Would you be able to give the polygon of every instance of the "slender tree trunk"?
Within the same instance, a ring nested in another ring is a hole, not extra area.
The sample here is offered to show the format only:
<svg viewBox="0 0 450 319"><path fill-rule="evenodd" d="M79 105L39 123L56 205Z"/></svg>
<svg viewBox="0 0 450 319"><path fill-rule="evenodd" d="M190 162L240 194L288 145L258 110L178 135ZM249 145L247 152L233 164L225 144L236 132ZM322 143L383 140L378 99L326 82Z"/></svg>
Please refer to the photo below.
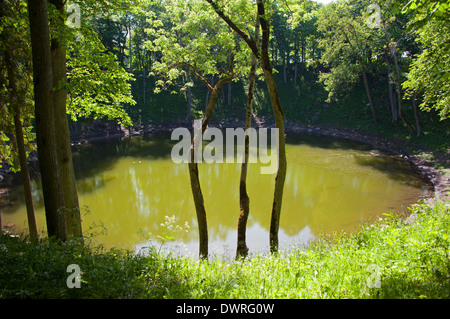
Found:
<svg viewBox="0 0 450 319"><path fill-rule="evenodd" d="M401 83L401 79L399 67L398 63L398 59L395 53L395 48L392 53L392 55L394 59L394 63L396 70L397 77L396 86L397 90L398 110L398 114L399 116L408 128L409 129L409 133L411 136L414 130L412 126L406 118L403 113L402 108L402 104Z"/></svg>
<svg viewBox="0 0 450 319"><path fill-rule="evenodd" d="M146 50L144 47L143 58L143 66L142 64L143 70L143 108L145 111L146 107L146 79L147 75L146 70L147 65L146 60Z"/></svg>
<svg viewBox="0 0 450 319"><path fill-rule="evenodd" d="M398 109L397 113L407 127L408 127L410 136L412 134L414 130L412 126L409 122L404 115L402 111L402 104L401 83L401 79L397 56L395 52L397 43L394 40L394 44L392 47L391 43L391 40L388 33L384 23L384 21L383 20L382 28L383 30L390 49L391 56L392 56L394 60L394 64L396 72L396 82L395 80L397 95Z"/></svg>
<svg viewBox="0 0 450 319"><path fill-rule="evenodd" d="M130 16L129 27L129 43L130 41L129 45L130 55L129 70L131 70L128 72L132 73L132 37L131 22L131 18Z"/></svg>
<svg viewBox="0 0 450 319"><path fill-rule="evenodd" d="M27 159L23 134L23 129L21 119L21 112L19 103L17 100L18 97L17 92L16 78L11 55L9 50L5 50L5 60L8 76L8 80L11 91L10 94L10 104L12 107L12 111L14 119L15 135L15 143L16 141L19 156L19 160L21 171L21 175L24 191L30 240L31 242L35 242L38 238L37 228L36 223L31 190ZM0 225L0 232L1 230L1 223Z"/></svg>
<svg viewBox="0 0 450 319"><path fill-rule="evenodd" d="M206 109L208 108L209 102L211 91L208 87L206 97ZM211 80L212 86L214 86L214 75L212 75L212 79Z"/></svg>
<svg viewBox="0 0 450 319"><path fill-rule="evenodd" d="M281 212L282 199L287 166L285 148L284 116L277 87L273 75L273 70L270 62L269 53L270 25L266 17L264 0L257 0L258 15L262 31L261 52L259 50L256 42L252 39L235 24L230 20L213 0L207 0L212 6L216 12L236 33L242 37L252 51L260 60L264 72L266 83L269 93L275 120L275 125L278 130L278 146L279 150L278 159L278 168L275 180L275 185L270 230L270 251L274 253L278 252L278 237L279 223Z"/></svg>
<svg viewBox="0 0 450 319"><path fill-rule="evenodd" d="M363 81L368 99L372 114L374 123L377 123L377 117L376 112L372 99L369 87L364 65L360 59L359 62L362 70L363 80Z"/></svg>
<svg viewBox="0 0 450 319"><path fill-rule="evenodd" d="M33 80L34 84L36 139L44 200L48 233L49 237L55 236L57 239L66 240L67 238L64 214L64 204L60 181L56 150L54 123L53 100L52 94L53 86L52 67L48 21L48 6L46 0L28 0L28 9L30 26L33 68Z"/></svg>
<svg viewBox="0 0 450 319"><path fill-rule="evenodd" d="M273 203L271 216L270 235L270 251L277 254L279 245L278 234L284 186L286 175L287 164L286 160L285 147L284 115L281 104L279 93L274 79L273 72L268 53L268 47L270 35L270 25L266 18L266 14L263 0L257 0L258 12L262 31L261 54L261 61L269 93L275 120L275 125L278 130L278 146L279 150L278 159L278 168L275 180L275 185Z"/></svg>
<svg viewBox="0 0 450 319"><path fill-rule="evenodd" d="M249 156L249 142L250 136L246 134L244 142L244 160L241 167L241 171L239 189L239 195L240 211L237 230L237 243L236 258L242 257L246 257L248 253L248 249L246 241L246 230L250 209L250 199L247 192L247 183L246 185ZM247 97L246 116L245 127L246 133L250 129L251 125L253 99L255 82L256 82L256 76L257 60L256 56L252 53L252 63L249 78L248 99ZM255 28L255 40L258 47L259 33L260 26L258 17L257 16Z"/></svg>
<svg viewBox="0 0 450 319"><path fill-rule="evenodd" d="M302 37L301 44L301 55L302 59L301 66L301 74L304 75L305 65L305 42L303 38Z"/></svg>
<svg viewBox="0 0 450 319"><path fill-rule="evenodd" d="M374 123L377 123L377 117L375 108L372 99L368 82L367 75L365 69L365 65L363 62L363 58L361 55L358 59L359 66L360 65L363 78L363 83L365 87L366 93L368 99L372 114ZM346 31L342 30L344 36L351 47L355 52L357 50L350 40ZM358 46L358 44L355 45Z"/></svg>
<svg viewBox="0 0 450 319"><path fill-rule="evenodd" d="M199 178L198 164L195 160L195 155L197 151L196 147L201 147L201 136L195 135L192 140L189 155L190 161L188 166L191 188L196 212L199 231L199 257L202 259L208 259L208 236L207 219L205 206ZM200 131L202 136L207 127L213 111L219 93L222 86L232 80L232 68L230 65L230 72L228 77L222 78L213 86L208 87L211 91Z"/></svg>
<svg viewBox="0 0 450 319"><path fill-rule="evenodd" d="M191 161L188 165L190 178L191 189L195 206L198 225L199 235L199 255L201 259L207 259L208 255L208 232L206 210L204 204L204 200L200 184L198 168L198 164L194 162L194 148L192 145L190 151L191 157Z"/></svg>
<svg viewBox="0 0 450 319"><path fill-rule="evenodd" d="M421 128L420 121L418 113L418 107L416 103L417 96L417 92L414 92L413 96L412 97L412 102L414 111L415 119L416 123L417 137L419 137L421 133Z"/></svg>
<svg viewBox="0 0 450 319"><path fill-rule="evenodd" d="M297 85L298 67L298 45L296 42L295 46L294 63L294 89L295 89Z"/></svg>
<svg viewBox="0 0 450 319"><path fill-rule="evenodd" d="M393 85L390 77L391 71L390 65L387 54L385 55L387 66L388 75L387 73L388 80L389 98L390 108L391 106L392 119L392 123L396 123L398 120L397 108L396 107L394 102Z"/></svg>
<svg viewBox="0 0 450 319"><path fill-rule="evenodd" d="M287 65L286 60L286 52L283 52L283 83L286 84L287 82L287 68L286 63Z"/></svg>
<svg viewBox="0 0 450 319"><path fill-rule="evenodd" d="M191 90L191 86L188 86L187 92L188 98L187 105L187 109L186 120L189 121L191 120L191 116L192 100ZM190 82L190 71L188 67L187 69L187 74L186 72L187 77L187 81Z"/></svg>
<svg viewBox="0 0 450 319"><path fill-rule="evenodd" d="M55 135L56 141L58 166L60 173L61 186L63 195L65 210L66 229L68 238L82 238L82 228L80 210L75 176L73 166L70 133L68 123L66 106L67 98L67 92L65 87L67 82L66 67L66 52L64 44L57 39L52 39L51 44L51 50L53 77L53 97L54 119ZM62 15L64 12L64 0L51 0L51 2ZM59 21L51 21L61 30L64 26L64 19Z"/></svg>
<svg viewBox="0 0 450 319"><path fill-rule="evenodd" d="M232 84L231 80L228 84L228 107L231 107L232 105Z"/></svg>

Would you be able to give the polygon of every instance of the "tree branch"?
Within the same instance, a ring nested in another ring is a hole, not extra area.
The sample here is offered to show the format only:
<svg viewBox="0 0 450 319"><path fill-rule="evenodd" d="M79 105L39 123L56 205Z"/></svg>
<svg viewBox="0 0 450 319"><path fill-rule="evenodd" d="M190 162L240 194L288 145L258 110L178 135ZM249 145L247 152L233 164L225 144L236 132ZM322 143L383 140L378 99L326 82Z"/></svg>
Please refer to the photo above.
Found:
<svg viewBox="0 0 450 319"><path fill-rule="evenodd" d="M258 48L255 41L251 38L243 31L221 10L217 4L217 3L212 0L206 0L213 8L216 12L228 26L236 32L248 45L252 51L255 56L259 59L260 58L260 54L258 50Z"/></svg>
<svg viewBox="0 0 450 319"><path fill-rule="evenodd" d="M196 76L205 84L210 91L214 90L213 89L213 87L198 71L198 70L195 66L190 64L186 62L179 62L174 64L169 68L172 69L176 68L179 66L186 66L192 69L195 75Z"/></svg>

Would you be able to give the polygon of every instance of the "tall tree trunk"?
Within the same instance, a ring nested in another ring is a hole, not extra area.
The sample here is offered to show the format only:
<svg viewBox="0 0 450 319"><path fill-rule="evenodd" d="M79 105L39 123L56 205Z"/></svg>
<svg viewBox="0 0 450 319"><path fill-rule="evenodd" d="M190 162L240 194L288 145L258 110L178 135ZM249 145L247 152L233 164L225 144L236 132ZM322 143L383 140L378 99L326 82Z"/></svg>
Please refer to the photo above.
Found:
<svg viewBox="0 0 450 319"><path fill-rule="evenodd" d="M186 121L190 121L191 119L192 98L191 91L191 86L188 86L187 93L188 96L187 107ZM187 77L187 81L189 82L191 81L190 76L190 71L188 67L187 69L187 74L186 72Z"/></svg>
<svg viewBox="0 0 450 319"><path fill-rule="evenodd" d="M56 149L54 124L53 99L52 94L53 86L52 67L48 21L48 6L46 0L28 0L28 8L30 27L33 68L33 79L34 85L36 137L38 152L38 157L40 169L46 216L48 236L63 240L67 240L64 211L64 203L61 188Z"/></svg>
<svg viewBox="0 0 450 319"><path fill-rule="evenodd" d="M302 37L301 44L301 58L302 56L301 65L301 74L304 75L305 65L305 41Z"/></svg>
<svg viewBox="0 0 450 319"><path fill-rule="evenodd" d="M286 84L287 82L287 68L286 63L287 65L286 60L286 52L283 52L283 83Z"/></svg>
<svg viewBox="0 0 450 319"><path fill-rule="evenodd" d="M367 75L365 69L365 65L363 61L363 57L361 55L358 59L359 66L360 65L363 78L363 83L365 87L366 94L368 99L371 110L374 123L377 123L377 117L375 108L372 99L368 82ZM351 47L355 52L357 50L350 40L346 31L342 30L344 36Z"/></svg>
<svg viewBox="0 0 450 319"><path fill-rule="evenodd" d="M132 73L132 37L131 22L131 18L130 16L129 27L129 45L130 55L129 68L129 72Z"/></svg>
<svg viewBox="0 0 450 319"><path fill-rule="evenodd" d="M257 0L258 13L262 30L261 53L261 61L269 93L275 120L275 125L278 130L278 146L279 150L278 159L278 168L275 183L273 203L271 216L270 235L269 241L270 243L270 251L277 254L279 245L278 234L284 186L286 175L287 164L286 160L285 147L284 115L281 104L279 93L274 79L273 72L268 53L268 47L270 35L270 25L266 17L266 13L263 0Z"/></svg>
<svg viewBox="0 0 450 319"><path fill-rule="evenodd" d="M294 62L294 89L295 89L297 85L298 69L298 45L299 44L295 43L295 47Z"/></svg>
<svg viewBox="0 0 450 319"><path fill-rule="evenodd" d="M392 56L394 60L394 64L396 72L396 82L395 80L397 95L398 109L397 113L404 123L408 128L410 136L412 134L414 130L412 126L406 118L403 113L402 108L402 104L401 81L400 71L399 67L398 60L396 53L395 54L397 44L396 42L391 40L387 31L384 21L382 23L382 28L384 32L390 50L391 56ZM394 45L390 45L393 42Z"/></svg>
<svg viewBox="0 0 450 319"><path fill-rule="evenodd" d="M397 108L396 107L394 102L393 85L392 81L390 77L391 71L390 65L387 54L385 54L385 55L387 66L388 75L387 73L388 81L389 97L389 101L392 115L392 123L396 123L398 120Z"/></svg>
<svg viewBox="0 0 450 319"><path fill-rule="evenodd" d="M244 159L241 168L239 191L239 195L240 211L237 230L237 243L236 258L242 257L246 257L248 253L248 249L246 241L246 230L250 209L250 199L247 192L247 183L246 185L249 156L249 142L250 136L246 133L244 143ZM249 82L246 113L245 129L248 133L251 126L252 110L253 99L255 82L256 82L256 76L257 60L256 56L252 53L252 63L249 78ZM255 27L255 40L258 47L259 33L260 26L259 19L257 16Z"/></svg>
<svg viewBox="0 0 450 319"><path fill-rule="evenodd" d="M376 112L372 99L369 87L364 65L362 61L360 59L359 62L362 70L363 80L363 81L368 99L372 114L374 123L377 123L377 117Z"/></svg>
<svg viewBox="0 0 450 319"><path fill-rule="evenodd" d="M406 118L403 113L402 108L402 98L401 83L401 79L397 56L395 53L395 48L394 50L393 48L392 55L394 59L394 63L396 71L397 77L396 86L397 90L398 114L404 123L408 128L409 129L409 133L411 136L414 130L412 126Z"/></svg>
<svg viewBox="0 0 450 319"><path fill-rule="evenodd" d="M421 133L421 129L420 120L418 114L418 107L416 103L417 96L417 92L414 92L413 96L412 97L412 102L414 111L415 119L416 123L417 137L419 137Z"/></svg>
<svg viewBox="0 0 450 319"><path fill-rule="evenodd" d="M15 141L17 145L19 160L21 171L21 176L24 190L24 194L26 206L30 241L34 242L38 239L38 235L33 204L30 180L29 175L27 159L23 134L23 129L21 119L21 112L19 103L17 100L18 97L17 92L16 78L11 56L12 56L7 48L5 51L5 60L8 76L8 80L11 91L10 92L10 104L12 107L12 111L14 120L15 134ZM1 223L0 225L0 232L1 230Z"/></svg>
<svg viewBox="0 0 450 319"><path fill-rule="evenodd" d="M204 203L204 199L201 188L199 176L198 165L196 161L197 147L202 147L201 142L202 138L201 138L207 127L213 112L216 101L219 95L219 93L223 85L231 81L233 77L232 68L234 61L232 61L230 65L230 70L228 76L220 79L218 81L214 86L208 84L207 86L210 91L208 102L202 122L202 127L198 130L194 129L194 137L191 142L191 146L189 152L189 162L188 167L190 179L191 189L195 206L199 231L199 257L202 259L208 259L208 234L206 210ZM205 79L201 78L204 83L206 83ZM197 132L200 131L200 135L196 135ZM197 72L194 73L199 76Z"/></svg>
<svg viewBox="0 0 450 319"><path fill-rule="evenodd" d="M143 61L142 65L143 71L143 108L145 111L146 107L146 79L147 75L146 70L147 65L146 60L146 50L144 47L143 57Z"/></svg>
<svg viewBox="0 0 450 319"><path fill-rule="evenodd" d="M278 130L278 146L279 150L278 159L278 168L275 180L275 185L270 228L270 251L274 253L278 252L278 237L279 223L281 212L282 199L287 166L285 148L284 116L277 87L273 75L273 70L270 62L269 53L270 23L266 19L264 0L257 0L258 13L262 31L261 52L253 39L252 39L235 24L230 20L213 0L207 0L212 6L216 12L236 33L242 37L252 51L260 60L264 72L266 83L269 93L275 120L275 125Z"/></svg>
<svg viewBox="0 0 450 319"><path fill-rule="evenodd" d="M232 84L231 80L228 84L228 107L231 107L232 105Z"/></svg>
<svg viewBox="0 0 450 319"><path fill-rule="evenodd" d="M60 177L65 209L65 215L67 236L69 239L74 238L82 238L82 228L80 210L75 176L73 166L70 133L68 123L66 106L67 98L67 92L65 87L67 83L66 66L66 54L65 45L58 39L52 39L51 44L51 50L53 77L53 96L54 122L57 152L58 167L60 172ZM50 2L54 5L61 15L64 13L64 0L51 0ZM61 32L64 27L64 19L58 21L51 21Z"/></svg>

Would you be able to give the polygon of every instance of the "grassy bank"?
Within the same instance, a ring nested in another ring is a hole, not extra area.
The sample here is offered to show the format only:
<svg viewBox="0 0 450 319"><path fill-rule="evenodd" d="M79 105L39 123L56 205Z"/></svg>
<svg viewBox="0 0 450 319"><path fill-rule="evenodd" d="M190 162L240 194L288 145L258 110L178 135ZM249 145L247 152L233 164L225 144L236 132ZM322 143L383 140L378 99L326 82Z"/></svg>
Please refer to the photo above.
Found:
<svg viewBox="0 0 450 319"><path fill-rule="evenodd" d="M241 261L224 260L218 257L205 262L179 257L158 255L153 249L148 256L138 256L126 251L114 251L104 252L94 248L81 248L72 244L57 244L43 240L35 246L5 235L0 236L0 298L450 298L450 225L449 204L437 203L415 205L409 209L418 217L411 225L400 218L389 214L376 223L363 225L360 231L353 235L341 235L332 239L322 238L306 249L297 249L277 256L265 255L256 255ZM67 277L73 273L66 271L69 264L77 264L81 271L81 288L67 288Z"/></svg>

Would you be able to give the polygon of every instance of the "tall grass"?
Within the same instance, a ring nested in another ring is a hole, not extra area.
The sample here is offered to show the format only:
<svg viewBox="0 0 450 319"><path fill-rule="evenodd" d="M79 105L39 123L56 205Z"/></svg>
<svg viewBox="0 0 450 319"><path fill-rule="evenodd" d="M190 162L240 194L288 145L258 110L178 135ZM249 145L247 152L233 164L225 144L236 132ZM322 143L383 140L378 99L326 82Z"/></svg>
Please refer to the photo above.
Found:
<svg viewBox="0 0 450 319"><path fill-rule="evenodd" d="M372 224L363 225L357 234L337 234L331 238L322 238L314 242L307 248L299 248L273 255L254 255L242 260L231 260L218 256L205 261L158 253L157 247L150 249L149 254L144 256L125 251L112 250L106 253L99 249L83 248L71 243L59 244L43 240L35 245L4 235L0 236L0 298L215 298L450 298L450 229L449 204L438 202L433 204L421 204L410 207L411 213L417 217L412 224L405 223L403 218L390 214ZM65 283L69 274L66 267L70 264L78 264L81 270L81 288L69 289Z"/></svg>

